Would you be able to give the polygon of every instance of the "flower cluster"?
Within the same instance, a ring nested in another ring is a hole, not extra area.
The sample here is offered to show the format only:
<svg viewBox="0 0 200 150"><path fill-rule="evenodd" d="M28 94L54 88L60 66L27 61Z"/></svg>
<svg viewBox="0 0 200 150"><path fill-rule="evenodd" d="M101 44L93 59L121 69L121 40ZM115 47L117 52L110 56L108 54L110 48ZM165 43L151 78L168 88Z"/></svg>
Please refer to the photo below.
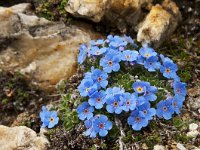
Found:
<svg viewBox="0 0 200 150"><path fill-rule="evenodd" d="M159 54L152 48L147 45L145 45L138 50L131 50L133 49L139 48L130 37L126 36L122 37L109 35L106 40L91 41L88 45L84 44L80 46L80 52L78 57L78 61L81 65L87 57L92 57L97 60L99 60L99 64L98 68L92 67L90 72L86 72L83 79L78 87L81 97L87 97L88 102L84 102L78 106L77 110L79 119L83 120L87 129L85 135L95 138L98 132L100 136L106 136L108 132L112 127L112 124L105 115L94 115L95 109L100 109L105 108L109 113L120 114L123 112L131 112L131 113L127 120L128 124L132 126L133 130L140 131L142 127L146 127L156 114L159 118L170 119L174 113L179 114L186 95L186 84L181 82L176 72L178 69L176 64L169 58ZM151 102L157 100L156 94L158 90L148 82L137 80L132 85L132 92L126 92L126 89L114 86L114 87L108 82L110 78L109 74L113 72L118 72L123 63L130 64L130 66L141 65L150 72L160 71L164 77L173 81L174 96L167 97L167 99L159 101L157 105L157 109L151 107Z"/></svg>
<svg viewBox="0 0 200 150"><path fill-rule="evenodd" d="M45 128L45 127L52 128L57 124L58 124L59 118L57 117L57 113L56 111L52 111L46 110L48 109L44 106L43 105L42 110L40 113L40 117L42 122L43 122L42 127Z"/></svg>

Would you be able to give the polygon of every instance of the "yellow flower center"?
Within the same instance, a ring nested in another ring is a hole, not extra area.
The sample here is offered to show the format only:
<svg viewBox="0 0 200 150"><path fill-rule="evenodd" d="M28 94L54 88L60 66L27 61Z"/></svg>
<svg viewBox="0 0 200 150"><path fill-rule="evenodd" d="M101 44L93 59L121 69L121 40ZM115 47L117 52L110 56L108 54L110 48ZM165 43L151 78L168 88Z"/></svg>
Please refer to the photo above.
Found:
<svg viewBox="0 0 200 150"><path fill-rule="evenodd" d="M51 117L49 120L51 122L55 121L53 120L55 119Z"/></svg>
<svg viewBox="0 0 200 150"><path fill-rule="evenodd" d="M143 88L142 87L138 87L137 90L138 92L142 92Z"/></svg>
<svg viewBox="0 0 200 150"><path fill-rule="evenodd" d="M137 116L135 120L137 121L135 122L140 122L140 118L138 117Z"/></svg>
<svg viewBox="0 0 200 150"><path fill-rule="evenodd" d="M91 88L86 88L86 92L88 92L90 89Z"/></svg>
<svg viewBox="0 0 200 150"><path fill-rule="evenodd" d="M171 69L170 71L170 68L167 68L165 71L165 72L170 73Z"/></svg>
<svg viewBox="0 0 200 150"><path fill-rule="evenodd" d="M114 102L113 104L115 108L116 107L118 106L118 102Z"/></svg>
<svg viewBox="0 0 200 150"><path fill-rule="evenodd" d="M108 61L108 65L111 66L112 66L113 62L112 64L112 61Z"/></svg>
<svg viewBox="0 0 200 150"><path fill-rule="evenodd" d="M126 55L126 59L130 59L131 56L130 55Z"/></svg>
<svg viewBox="0 0 200 150"><path fill-rule="evenodd" d="M146 53L145 56L147 58L151 55L148 53Z"/></svg>
<svg viewBox="0 0 200 150"><path fill-rule="evenodd" d="M102 79L101 77L98 77L97 81L98 80L99 83Z"/></svg>

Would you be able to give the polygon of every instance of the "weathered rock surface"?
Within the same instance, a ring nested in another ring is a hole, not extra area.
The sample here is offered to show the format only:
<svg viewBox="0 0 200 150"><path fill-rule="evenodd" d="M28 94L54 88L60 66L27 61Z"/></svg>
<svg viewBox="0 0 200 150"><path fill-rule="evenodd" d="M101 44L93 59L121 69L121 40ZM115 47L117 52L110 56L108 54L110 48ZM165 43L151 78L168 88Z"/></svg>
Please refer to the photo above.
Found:
<svg viewBox="0 0 200 150"><path fill-rule="evenodd" d="M135 25L138 21L141 16L142 11L141 10L142 7L146 6L152 2L152 0L91 0L69 0L66 7L66 11L77 17L80 17L85 18L91 20L95 22L99 22L103 20L107 21L111 26L116 26L120 28L124 27L128 24Z"/></svg>
<svg viewBox="0 0 200 150"><path fill-rule="evenodd" d="M188 94L189 96L186 104L188 107L190 109L194 111L196 111L200 113L200 88L197 86L188 90Z"/></svg>
<svg viewBox="0 0 200 150"><path fill-rule="evenodd" d="M153 43L155 47L157 47L168 37L173 33L177 26L179 21L181 20L181 14L178 7L177 7L175 3L170 0L165 0L162 5L162 6L158 4L155 6L153 6L150 12L147 16L142 24L140 24L139 30L137 35L137 39L140 43L141 42Z"/></svg>
<svg viewBox="0 0 200 150"><path fill-rule="evenodd" d="M110 5L109 2L110 4L109 0L92 0L69 0L65 9L66 9L66 11L72 14L77 17L85 18L91 20L95 22L99 22L103 16L107 7Z"/></svg>
<svg viewBox="0 0 200 150"><path fill-rule="evenodd" d="M76 62L79 45L82 43L88 42L91 38L99 37L99 35L94 33L90 28L86 27L71 26L67 27L62 22L58 23L51 22L43 18L39 18L34 15L30 15L33 13L28 9L29 4L21 4L8 8L0 8L0 69L7 70L11 70L20 71L25 74L42 87L46 89L52 89L57 82L64 78L66 79L75 73L76 69Z"/></svg>
<svg viewBox="0 0 200 150"><path fill-rule="evenodd" d="M13 149L20 150L45 150L48 148L49 142L44 136L37 136L37 134L32 130L31 129L24 126L14 127L8 127L1 125L0 126L0 149L3 150L15 150Z"/></svg>
<svg viewBox="0 0 200 150"><path fill-rule="evenodd" d="M132 26L133 26L137 25L140 20L144 18L144 13L142 10L142 8L144 8L151 4L152 0L112 0L109 10L108 8L106 11L103 19L107 22L112 26L116 26L122 31L127 29L127 25Z"/></svg>

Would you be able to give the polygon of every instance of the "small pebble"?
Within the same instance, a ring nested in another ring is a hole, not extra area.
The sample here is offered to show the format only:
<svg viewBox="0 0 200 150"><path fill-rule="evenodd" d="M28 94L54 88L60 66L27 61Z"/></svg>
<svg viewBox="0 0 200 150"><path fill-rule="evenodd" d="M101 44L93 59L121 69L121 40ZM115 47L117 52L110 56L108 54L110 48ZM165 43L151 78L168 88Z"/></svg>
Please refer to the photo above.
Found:
<svg viewBox="0 0 200 150"><path fill-rule="evenodd" d="M199 132L196 130L192 131L191 131L187 133L187 136L195 138L198 136Z"/></svg>
<svg viewBox="0 0 200 150"><path fill-rule="evenodd" d="M165 147L162 145L155 145L153 150L165 150Z"/></svg>
<svg viewBox="0 0 200 150"><path fill-rule="evenodd" d="M199 125L195 123L191 123L189 126L189 131L192 131L197 130L198 126Z"/></svg>
<svg viewBox="0 0 200 150"><path fill-rule="evenodd" d="M177 144L177 148L180 150L188 150L182 145L184 144L178 143Z"/></svg>

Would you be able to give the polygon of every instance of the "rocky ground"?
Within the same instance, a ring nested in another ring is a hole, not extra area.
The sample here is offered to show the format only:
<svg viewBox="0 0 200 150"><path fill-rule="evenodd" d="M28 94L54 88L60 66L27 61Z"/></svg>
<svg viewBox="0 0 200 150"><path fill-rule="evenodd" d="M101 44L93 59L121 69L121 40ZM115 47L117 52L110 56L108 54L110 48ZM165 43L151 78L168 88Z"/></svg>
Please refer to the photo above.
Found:
<svg viewBox="0 0 200 150"><path fill-rule="evenodd" d="M17 129L23 130L22 135L30 134L29 138L23 148L31 147L28 143L36 143L31 146L40 149L50 149L54 150L69 149L119 149L121 143L124 149L155 149L159 150L170 149L192 149L196 150L200 148L200 47L200 0L175 0L176 3L182 15L182 21L177 11L174 15L175 9L164 8L162 11L170 11L168 18L171 24L166 24L165 19L162 23L166 26L160 26L160 32L155 36L136 36L143 31L149 26L144 23L139 29L135 29L135 24L131 24L126 20L121 20L128 11L120 15L112 7L111 11L106 13L107 17L102 14L108 2L102 3L101 10L96 12L91 16L86 16L89 14L81 14L80 11L70 8L65 9L67 1L61 1L57 0L53 1L12 1L8 0L4 2L0 2L0 6L12 6L17 3L28 2L32 3L19 8L6 9L0 8L0 69L0 124L8 126L17 126L24 125L34 130L33 132L26 129ZM180 69L179 74L183 80L188 83L188 94L181 115L174 117L171 121L156 120L150 124L147 128L140 132L133 132L124 127L125 136L120 139L120 133L118 129L114 130L109 138L96 138L92 140L83 136L84 126L81 124L75 124L68 131L63 124L63 120L54 129L48 130L45 134L49 142L45 141L43 132L40 128L41 123L38 115L42 105L49 105L54 108L64 101L62 95L73 91L82 78L82 72L77 70L76 59L77 51L79 44L108 35L109 33L120 34L125 33L139 39L147 41L150 40L155 47L157 51L173 59L178 65ZM157 4L163 2L159 0L155 0L152 4L148 0L148 5L142 6L143 12L141 16L145 15L150 11L151 5ZM109 16L115 14L118 21L115 26L109 19ZM9 132L5 132L6 128L0 127L0 136L12 134ZM55 23L40 18L41 16L54 21L64 21L64 23ZM38 145L37 138L41 138L43 142ZM152 25L149 30L153 31L156 26ZM179 21L179 25L174 32L175 26ZM151 16L145 20L151 22ZM152 8L156 11L160 6ZM37 12L38 18L33 14ZM67 11L73 11L70 15ZM6 141L0 141L0 145ZM157 40L158 36L162 43ZM59 80L64 81L57 84ZM86 17L89 21L85 19L82 15ZM103 21L98 22L103 17ZM6 147L0 149L10 149ZM167 35L164 37L160 35Z"/></svg>

